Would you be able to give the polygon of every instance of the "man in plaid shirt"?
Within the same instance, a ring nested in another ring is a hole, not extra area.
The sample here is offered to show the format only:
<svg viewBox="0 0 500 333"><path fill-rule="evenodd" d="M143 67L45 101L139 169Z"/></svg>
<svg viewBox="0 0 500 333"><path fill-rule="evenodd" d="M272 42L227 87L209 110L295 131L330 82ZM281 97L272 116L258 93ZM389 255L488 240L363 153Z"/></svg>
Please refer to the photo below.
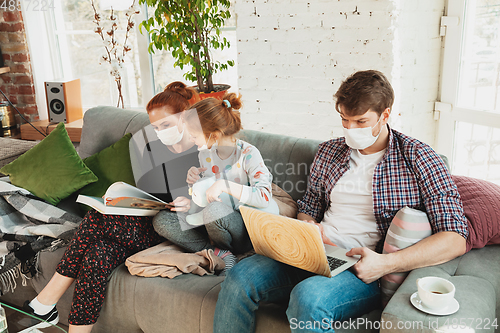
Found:
<svg viewBox="0 0 500 333"><path fill-rule="evenodd" d="M321 143L311 168L307 190L299 205L298 219L318 224L325 244L335 243L351 250L346 255L357 255L361 258L352 268L331 278L316 275L278 262L266 257L255 255L242 261L228 272L218 299L214 321L214 333L255 331L255 313L260 301L275 302L288 301L287 314L292 332L333 332L333 322L360 316L380 306L379 278L387 274L443 263L465 253L468 230L461 199L446 166L434 150L427 145L390 128L388 122L395 94L387 78L381 72L370 70L355 73L343 82L336 94L336 108L342 119L344 137ZM390 254L381 254L381 246L393 217L405 206L427 212L433 234L410 247Z"/></svg>

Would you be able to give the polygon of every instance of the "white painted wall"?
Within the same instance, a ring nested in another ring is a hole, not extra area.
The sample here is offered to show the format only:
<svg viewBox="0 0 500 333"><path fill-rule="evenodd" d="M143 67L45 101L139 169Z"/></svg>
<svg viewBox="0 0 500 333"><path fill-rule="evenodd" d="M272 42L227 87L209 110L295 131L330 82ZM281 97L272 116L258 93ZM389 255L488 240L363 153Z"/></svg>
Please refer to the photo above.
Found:
<svg viewBox="0 0 500 333"><path fill-rule="evenodd" d="M439 37L439 18L444 6L444 0L238 0L235 4L235 11L237 15L238 63L239 88L245 103L242 113L244 128L302 137L324 140L342 135L340 119L334 107L333 95L344 78L357 70L376 69L384 72L393 83L397 94L397 99L393 112L392 126L431 144L434 143L434 121L432 117L433 103L437 95L441 41Z"/></svg>
<svg viewBox="0 0 500 333"><path fill-rule="evenodd" d="M436 137L437 123L433 118L434 102L438 99L442 43L442 39L439 35L440 19L444 14L445 0L421 0L417 1L397 0L394 13L396 18L394 29L395 33L394 48L395 61L392 75L392 79L396 93L396 101L392 121L393 126L404 133L417 138L434 146Z"/></svg>

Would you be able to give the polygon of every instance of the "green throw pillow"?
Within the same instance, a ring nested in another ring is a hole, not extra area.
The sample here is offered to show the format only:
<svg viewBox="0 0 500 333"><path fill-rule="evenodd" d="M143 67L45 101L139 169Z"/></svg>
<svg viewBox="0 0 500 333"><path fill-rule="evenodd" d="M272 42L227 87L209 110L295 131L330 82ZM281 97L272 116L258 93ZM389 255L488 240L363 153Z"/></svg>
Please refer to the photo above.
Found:
<svg viewBox="0 0 500 333"><path fill-rule="evenodd" d="M96 182L98 179L90 169L86 167L76 151L70 139L63 123L59 123L53 131L38 144L15 160L0 169L1 173L9 175L12 184L28 190L36 196L56 206L62 200L89 183Z"/></svg>
<svg viewBox="0 0 500 333"><path fill-rule="evenodd" d="M134 186L135 184L130 158L129 149L129 142L133 134L128 133L112 145L93 155L82 160L85 164L99 179L97 182L90 184L81 189L80 194L92 196L102 197L105 193L109 186L115 182L122 181ZM91 209L91 208L85 205L85 208Z"/></svg>

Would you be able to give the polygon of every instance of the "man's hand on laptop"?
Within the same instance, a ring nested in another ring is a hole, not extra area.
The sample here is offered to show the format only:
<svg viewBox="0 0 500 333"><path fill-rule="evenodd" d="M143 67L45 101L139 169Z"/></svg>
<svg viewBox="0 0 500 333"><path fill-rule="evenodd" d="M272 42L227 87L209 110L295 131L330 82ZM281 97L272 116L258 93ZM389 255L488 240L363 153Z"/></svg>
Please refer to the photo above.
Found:
<svg viewBox="0 0 500 333"><path fill-rule="evenodd" d="M377 280L381 277L391 272L391 271L386 261L387 255L379 254L370 249L366 247L359 247L357 248L353 248L345 254L348 256L354 256L356 255L360 256L360 260L353 266L353 270L357 277L367 284Z"/></svg>
<svg viewBox="0 0 500 333"><path fill-rule="evenodd" d="M323 225L312 220L302 220L304 221L318 226L320 231L323 242L325 244L333 246L336 246L325 234Z"/></svg>

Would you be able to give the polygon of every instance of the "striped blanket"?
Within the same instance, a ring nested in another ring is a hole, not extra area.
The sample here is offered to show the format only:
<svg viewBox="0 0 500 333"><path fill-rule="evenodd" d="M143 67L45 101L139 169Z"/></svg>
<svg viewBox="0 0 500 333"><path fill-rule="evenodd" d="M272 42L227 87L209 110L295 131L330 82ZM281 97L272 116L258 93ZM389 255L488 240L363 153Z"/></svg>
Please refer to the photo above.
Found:
<svg viewBox="0 0 500 333"><path fill-rule="evenodd" d="M68 244L75 232L82 218L49 204L34 196L28 191L10 184L4 177L0 182L0 296L9 291L13 292L17 285L17 280L22 277L22 284L26 286L26 280L36 275L38 271L38 266L37 262L40 251L52 251Z"/></svg>

